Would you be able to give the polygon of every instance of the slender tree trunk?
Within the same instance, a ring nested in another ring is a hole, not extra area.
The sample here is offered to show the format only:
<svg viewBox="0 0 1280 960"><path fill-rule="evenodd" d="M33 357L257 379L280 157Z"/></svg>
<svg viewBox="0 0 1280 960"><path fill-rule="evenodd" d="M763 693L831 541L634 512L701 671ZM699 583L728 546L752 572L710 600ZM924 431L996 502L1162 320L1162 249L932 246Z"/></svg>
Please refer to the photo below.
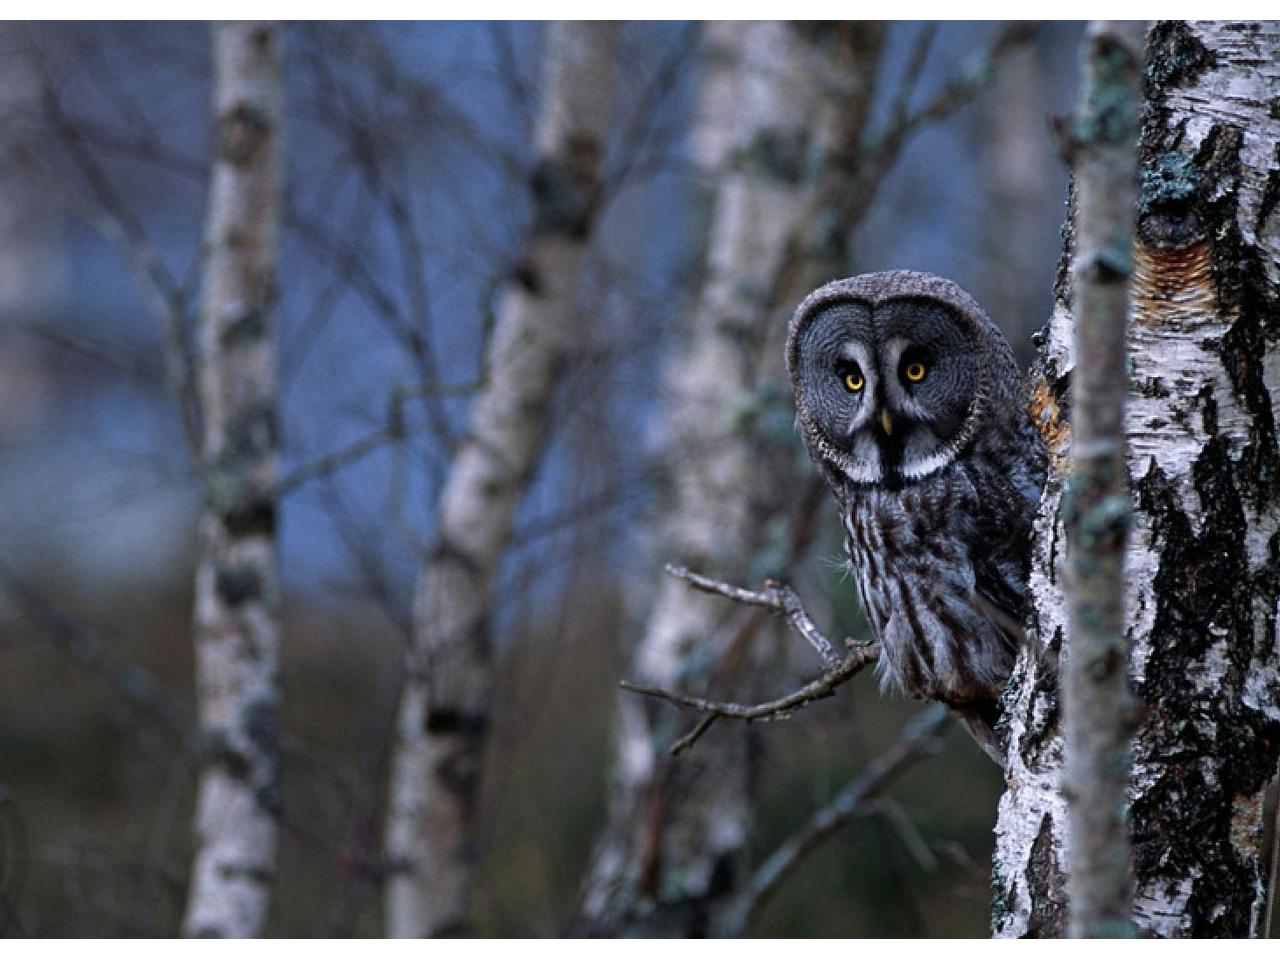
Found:
<svg viewBox="0 0 1280 960"><path fill-rule="evenodd" d="M814 261L823 269L842 269L848 223L814 222L815 171L851 158L847 126L863 122L861 90L848 88L854 64L840 62L844 111L828 109L833 60L853 48L849 33L777 23L713 24L705 27L700 103L691 140L699 179L708 185L704 277L682 341L674 350L666 384L667 440L673 486L656 560L677 562L710 575L742 580L763 560L769 564L792 537L788 516L802 487L791 456L789 415L769 416L788 407L781 351L786 314L799 286L813 283ZM673 762L665 751L676 735L672 714L632 696L620 697L608 821L585 884L579 933L692 936L716 932L719 914L745 877L743 861L751 811L752 781L748 732L737 728ZM750 686L754 655L747 648L759 619L726 623L738 613L669 577L661 578L629 670L631 678L665 688L689 687L732 675L735 690Z"/></svg>
<svg viewBox="0 0 1280 960"><path fill-rule="evenodd" d="M276 297L276 265L281 206L282 92L279 27L260 23L230 23L213 27L214 103L217 128L205 241L207 257L199 322L199 391L203 422L203 458L206 504L200 523L194 613L199 721L205 752L199 785L195 858L184 929L186 935L252 937L262 933L275 866L276 828L280 805L278 651L280 637L279 588L275 543L276 509L272 488L279 445L272 314Z"/></svg>
<svg viewBox="0 0 1280 960"><path fill-rule="evenodd" d="M556 388L556 377L570 344L577 293L597 201L609 119L617 25L605 23L556 23L547 29L543 99L536 134L538 161L533 175L534 223L522 266L522 279L501 302L485 360L485 384L472 402L468 432L457 449L441 496L435 547L422 565L416 592L415 635L400 707L389 800L386 845L392 871L386 893L388 933L398 937L456 935L467 931L469 902L478 845L476 813L479 780L491 711L493 682L487 619L493 578L508 544L516 508L542 450L547 409Z"/></svg>
<svg viewBox="0 0 1280 960"><path fill-rule="evenodd" d="M1129 842L1125 811L1130 770L1131 706L1128 688L1124 572L1125 546L1131 509L1125 461L1124 402L1127 383L1126 336L1137 185L1136 151L1146 30L1142 22L1095 21L1089 26L1084 48L1085 87L1073 132L1077 189L1077 243L1071 279L1076 321L1072 469L1065 517L1068 563L1069 656L1064 672L1065 774L1071 842L1069 880L1071 934L1078 937L1132 935Z"/></svg>
<svg viewBox="0 0 1280 960"><path fill-rule="evenodd" d="M1272 106L1280 81L1280 30L1274 24L1167 23L1154 27L1147 50L1146 107L1140 148L1141 180L1129 331L1129 386L1125 419L1134 513L1126 556L1129 669L1142 720L1135 738L1129 804L1136 890L1133 916L1140 933L1157 936L1246 936L1258 933L1265 896L1263 797L1280 755L1280 463L1275 412L1280 395L1280 215L1280 116ZM1001 802L995 859L993 924L998 936L1055 936L1064 933L1066 810L1062 787L1063 747L1057 697L1057 663L1065 654L1061 496L1069 434L1060 418L1072 369L1072 307L1065 281L1074 248L1071 222L1055 309L1045 341L1033 407L1054 452L1054 466L1037 525L1033 579L1037 644L1021 658L1006 698L1009 723L1008 789Z"/></svg>

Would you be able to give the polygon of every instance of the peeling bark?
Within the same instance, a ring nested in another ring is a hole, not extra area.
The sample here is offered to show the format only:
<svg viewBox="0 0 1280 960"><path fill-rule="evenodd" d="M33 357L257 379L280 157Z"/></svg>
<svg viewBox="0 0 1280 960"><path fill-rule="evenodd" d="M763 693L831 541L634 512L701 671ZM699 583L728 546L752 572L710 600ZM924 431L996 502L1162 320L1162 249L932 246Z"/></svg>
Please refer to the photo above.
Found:
<svg viewBox="0 0 1280 960"><path fill-rule="evenodd" d="M1129 335L1130 382L1125 421L1134 516L1126 563L1130 681L1141 707L1129 796L1136 893L1133 917L1140 933L1153 936L1256 936L1264 902L1263 798L1280 754L1280 467L1275 418L1280 395L1280 224L1275 208L1280 172L1280 115L1274 97L1280 86L1280 29L1273 24L1169 22L1154 27L1147 50L1146 105L1140 150L1141 181ZM1037 526L1033 585L1037 644L1022 657L1005 696L1009 726L1008 789L1001 802L995 855L993 926L997 936L1052 936L1064 933L1063 853L1067 830L1061 782L1063 752L1057 700L1056 662L1065 654L1060 501L1069 437L1059 418L1073 366L1071 305L1061 276L1056 307L1044 340L1033 413L1040 418L1055 455ZM1064 267L1072 256L1072 223L1067 223Z"/></svg>
<svg viewBox="0 0 1280 960"><path fill-rule="evenodd" d="M422 564L416 591L415 634L398 716L385 843L391 871L386 892L388 934L398 937L461 935L466 932L477 848L477 797L492 703L493 678L487 618L490 586L510 539L515 511L543 447L546 415L573 329L575 300L596 208L609 121L617 25L608 23L557 23L547 28L543 97L536 131L537 161L532 174L533 222L522 265L522 282L508 290L499 306L485 360L486 381L472 402L467 433L458 446L444 484L434 548Z"/></svg>
<svg viewBox="0 0 1280 960"><path fill-rule="evenodd" d="M710 185L703 280L681 344L674 349L665 395L673 487L658 558L738 581L788 561L797 490L805 489L794 454L790 406L781 357L786 313L804 291L846 268L849 222L817 203L850 178L847 166L856 155L881 35L877 27L812 28L776 23L706 25L703 79L692 143L700 179ZM600 935L697 936L717 932L720 916L745 878L744 856L751 812L752 772L749 732L740 727L674 761L665 750L675 738L674 713L625 694L620 699L608 820L586 882L578 932ZM704 687L731 674L735 690L753 686L751 642L758 617L725 629L735 611L718 599L692 593L682 581L663 576L651 605L627 676L666 689Z"/></svg>
<svg viewBox="0 0 1280 960"><path fill-rule="evenodd" d="M217 131L205 240L207 254L199 322L199 393L203 424L203 465L206 501L200 523L194 611L199 719L203 750L197 809L195 861L183 929L187 936L253 937L262 934L275 867L276 825L280 810L278 650L280 640L279 585L276 557L276 506L272 489L279 446L272 314L276 297L276 263L281 210L282 89L279 27L261 23L229 23L213 27L214 103Z"/></svg>

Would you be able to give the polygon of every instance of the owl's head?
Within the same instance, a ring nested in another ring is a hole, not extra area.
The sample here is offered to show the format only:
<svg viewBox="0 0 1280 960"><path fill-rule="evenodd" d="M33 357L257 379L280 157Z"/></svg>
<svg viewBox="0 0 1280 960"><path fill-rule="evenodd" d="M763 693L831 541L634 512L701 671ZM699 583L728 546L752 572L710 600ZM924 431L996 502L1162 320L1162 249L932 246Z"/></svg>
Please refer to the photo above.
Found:
<svg viewBox="0 0 1280 960"><path fill-rule="evenodd" d="M889 271L835 281L816 290L800 304L791 323L786 348L786 360L796 399L799 426L814 457L854 483L898 485L921 479L952 463L999 416L1000 405L1013 405L1018 372L1008 341L967 291L943 277L910 271Z"/></svg>

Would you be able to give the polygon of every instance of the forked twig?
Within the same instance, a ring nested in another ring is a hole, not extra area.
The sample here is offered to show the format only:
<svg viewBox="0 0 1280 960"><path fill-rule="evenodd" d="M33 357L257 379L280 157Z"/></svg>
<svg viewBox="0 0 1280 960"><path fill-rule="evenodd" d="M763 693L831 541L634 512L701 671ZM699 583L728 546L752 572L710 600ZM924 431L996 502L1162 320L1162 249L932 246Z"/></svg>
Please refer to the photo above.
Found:
<svg viewBox="0 0 1280 960"><path fill-rule="evenodd" d="M848 639L843 642L848 654L841 657L804 608L797 594L789 586L767 579L758 590L750 590L697 574L683 567L667 564L666 572L700 591L721 596L742 604L765 608L785 618L794 631L808 642L823 661L825 670L821 676L785 696L764 703L746 704L688 696L664 689L622 681L620 685L626 690L699 711L705 715L691 731L672 745L670 753L676 755L691 747L721 718L766 722L785 719L798 709L833 695L835 690L880 657L880 644L874 641L858 642Z"/></svg>
<svg viewBox="0 0 1280 960"><path fill-rule="evenodd" d="M746 605L763 607L785 617L794 630L814 648L829 671L842 664L843 659L807 613L795 591L786 585L767 578L759 590L749 590L697 574L682 566L667 564L664 569L671 576L684 581L693 588L703 592L719 595Z"/></svg>

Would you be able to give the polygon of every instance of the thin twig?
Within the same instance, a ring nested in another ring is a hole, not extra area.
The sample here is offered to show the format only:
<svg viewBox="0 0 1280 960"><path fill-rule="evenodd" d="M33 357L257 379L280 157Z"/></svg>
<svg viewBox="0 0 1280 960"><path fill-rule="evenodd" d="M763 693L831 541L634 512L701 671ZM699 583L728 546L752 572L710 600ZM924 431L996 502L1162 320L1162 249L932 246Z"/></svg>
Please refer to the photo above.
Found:
<svg viewBox="0 0 1280 960"><path fill-rule="evenodd" d="M788 586L767 578L759 590L749 590L697 574L682 566L667 564L665 569L668 574L703 592L719 595L743 604L764 607L784 616L790 624L815 650L829 671L843 664L844 660L806 612L797 594Z"/></svg>
<svg viewBox="0 0 1280 960"><path fill-rule="evenodd" d="M792 712L811 703L832 696L837 688L879 658L880 648L879 643L867 642L853 648L850 655L820 677L794 691L774 700L755 704L744 704L727 701L719 701L679 694L660 688L641 685L626 681L619 683L622 688L631 692L664 700L675 705L724 718L766 722L788 718Z"/></svg>
<svg viewBox="0 0 1280 960"><path fill-rule="evenodd" d="M904 123L924 71L924 68L937 33L937 23L927 23L918 28L906 68L896 92L890 114L890 127L898 126Z"/></svg>
<svg viewBox="0 0 1280 960"><path fill-rule="evenodd" d="M41 322L20 319L16 324L32 335L70 352L119 369L131 377L150 382L161 380L163 375L143 358L130 355L127 351L118 349L105 340L99 340L78 331L58 329Z"/></svg>
<svg viewBox="0 0 1280 960"><path fill-rule="evenodd" d="M869 145L857 176L847 192L847 220L859 220L912 135L925 126L942 120L969 103L991 83L998 64L1010 50L1030 40L1036 27L1015 22L1003 28L991 46L957 76L913 112L908 108L916 83L917 58L921 67L930 47L924 42L932 38L927 34L920 36L889 119Z"/></svg>
<svg viewBox="0 0 1280 960"><path fill-rule="evenodd" d="M170 272L141 222L119 192L115 182L85 139L84 133L62 103L42 55L37 51L33 61L41 81L40 97L44 115L93 197L93 203L82 217L109 241L118 245L131 262L145 300L163 328L166 338L166 370L172 393L180 408L188 441L194 449L199 449L198 421L200 415L194 385L193 347L188 338L186 293ZM34 172L47 178L45 160L24 149L21 153L28 155L27 166ZM73 210L85 206L76 200L68 204ZM66 192L55 183L55 196Z"/></svg>
<svg viewBox="0 0 1280 960"><path fill-rule="evenodd" d="M795 710L833 695L839 687L880 657L880 644L874 641L858 642L846 638L847 655L842 658L805 610L797 594L790 587L767 579L759 590L750 590L697 574L684 567L668 564L665 571L695 589L724 597L745 605L765 608L786 618L791 627L808 642L823 660L825 668L822 676L778 699L756 704L744 704L682 695L669 690L622 681L619 685L627 691L659 699L706 714L691 731L673 744L669 753L676 755L693 746L719 718L767 722L788 718Z"/></svg>
<svg viewBox="0 0 1280 960"><path fill-rule="evenodd" d="M397 387L390 397L385 423L344 447L299 466L280 479L272 488L272 494L276 499L287 495L309 482L332 474L390 444L397 443L405 438L407 432L404 423L404 407L409 400L430 396L465 396L475 389L475 383L441 383Z"/></svg>
<svg viewBox="0 0 1280 960"><path fill-rule="evenodd" d="M154 675L119 654L94 633L73 620L33 586L7 561L0 559L0 583L29 622L83 666L103 679L140 712L158 721L163 729L181 742L186 749L194 751L196 742L188 712L167 693Z"/></svg>
<svg viewBox="0 0 1280 960"><path fill-rule="evenodd" d="M903 807L891 797L882 797L866 812L879 814L893 827L904 849L908 851L919 867L927 873L935 873L938 868L938 860Z"/></svg>

